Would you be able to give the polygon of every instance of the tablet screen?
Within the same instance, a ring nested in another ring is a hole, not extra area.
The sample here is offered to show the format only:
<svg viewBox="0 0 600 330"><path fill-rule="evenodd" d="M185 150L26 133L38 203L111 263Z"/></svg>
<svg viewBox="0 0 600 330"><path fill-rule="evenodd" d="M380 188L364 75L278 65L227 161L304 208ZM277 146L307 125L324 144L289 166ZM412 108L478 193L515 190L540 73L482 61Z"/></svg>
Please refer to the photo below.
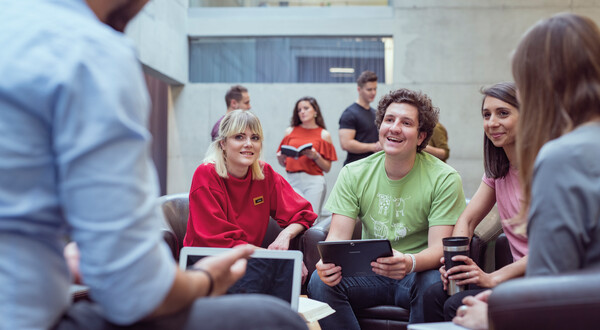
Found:
<svg viewBox="0 0 600 330"><path fill-rule="evenodd" d="M302 253L298 251L290 251L256 250L248 261L244 276L229 288L226 294L248 294L252 293L267 294L281 299L291 304L292 309L297 310L301 284L301 275ZM215 255L230 250L225 248L184 247L181 252L180 257L180 268L186 270L190 268L198 261L205 257Z"/></svg>

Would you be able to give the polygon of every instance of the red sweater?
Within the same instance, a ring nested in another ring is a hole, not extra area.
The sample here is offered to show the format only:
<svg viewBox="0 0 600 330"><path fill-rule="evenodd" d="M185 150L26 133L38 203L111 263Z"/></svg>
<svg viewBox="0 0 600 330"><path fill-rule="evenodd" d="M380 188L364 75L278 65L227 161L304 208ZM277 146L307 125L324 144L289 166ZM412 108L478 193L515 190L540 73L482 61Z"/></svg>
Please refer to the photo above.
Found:
<svg viewBox="0 0 600 330"><path fill-rule="evenodd" d="M281 151L281 145L290 145L296 148L310 142L313 144L313 148L325 159L331 161L336 161L337 159L335 148L332 144L322 139L321 134L323 128L319 127L314 129L306 129L299 125L293 128L292 132L283 138L279 146L277 151ZM301 156L296 159L289 157L286 160L286 171L291 172L301 171L311 175L323 175L323 170L312 160L305 156Z"/></svg>
<svg viewBox="0 0 600 330"><path fill-rule="evenodd" d="M252 174L250 170L245 178L238 179L231 176L227 179L219 177L213 163L206 163L199 166L194 174L189 197L190 207L186 234L183 246L222 247L232 247L237 245L249 243L257 246L261 245L265 235L270 217L274 218L282 228L292 223L297 223L309 228L317 217L309 202L296 193L285 179L273 170L271 166L261 161L265 178L261 180L251 180Z"/></svg>

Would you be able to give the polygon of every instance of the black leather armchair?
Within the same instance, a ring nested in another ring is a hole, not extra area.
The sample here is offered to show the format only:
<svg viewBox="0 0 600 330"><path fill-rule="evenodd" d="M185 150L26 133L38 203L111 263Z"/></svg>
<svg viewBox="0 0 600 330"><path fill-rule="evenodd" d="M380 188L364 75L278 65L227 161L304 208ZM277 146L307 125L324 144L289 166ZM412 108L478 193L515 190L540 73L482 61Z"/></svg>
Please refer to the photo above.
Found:
<svg viewBox="0 0 600 330"><path fill-rule="evenodd" d="M159 203L161 206L166 220L165 227L163 230L163 237L169 246L175 259L178 260L180 251L183 246L183 239L186 232L189 213L189 201L187 193L182 193L178 194L172 194L163 196L159 198Z"/></svg>
<svg viewBox="0 0 600 330"><path fill-rule="evenodd" d="M500 330L505 329L517 330L524 329L598 329L600 322L600 268L593 268L557 276L548 276L517 279L505 282L494 289L488 301L488 313L490 329Z"/></svg>
<svg viewBox="0 0 600 330"><path fill-rule="evenodd" d="M396 306L392 306L382 305L355 311L358 320L362 329L375 329L379 330L384 329L407 329L409 318L409 310ZM305 262L310 274L315 270L315 264L319 261L320 257L316 246L317 242L325 240L330 226L331 218L322 221L305 232L301 243L303 247ZM486 255L487 243L475 236L471 241L470 250L471 258L481 267L483 267ZM499 261L498 266L503 266L503 262L507 261L506 254L510 255L510 262L512 262L512 257L508 248L508 244L505 236L501 235L498 239L501 243L496 245L496 259ZM361 223L357 222L352 239L361 239Z"/></svg>

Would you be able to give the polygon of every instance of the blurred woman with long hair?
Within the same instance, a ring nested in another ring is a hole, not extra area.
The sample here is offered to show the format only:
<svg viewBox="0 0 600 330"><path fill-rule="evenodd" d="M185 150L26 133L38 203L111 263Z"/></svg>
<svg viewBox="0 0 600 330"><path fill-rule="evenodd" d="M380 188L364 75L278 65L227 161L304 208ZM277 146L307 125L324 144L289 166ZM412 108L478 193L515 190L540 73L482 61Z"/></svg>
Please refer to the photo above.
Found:
<svg viewBox="0 0 600 330"><path fill-rule="evenodd" d="M563 13L541 21L531 28L520 42L513 58L512 68L520 99L521 109L517 139L517 152L523 192L524 207L522 213L526 219L530 250L526 276L554 275L600 265L600 30L592 19L575 14ZM468 297L463 300L466 306L460 308L454 321L464 326L482 328L487 327L487 292L478 297Z"/></svg>

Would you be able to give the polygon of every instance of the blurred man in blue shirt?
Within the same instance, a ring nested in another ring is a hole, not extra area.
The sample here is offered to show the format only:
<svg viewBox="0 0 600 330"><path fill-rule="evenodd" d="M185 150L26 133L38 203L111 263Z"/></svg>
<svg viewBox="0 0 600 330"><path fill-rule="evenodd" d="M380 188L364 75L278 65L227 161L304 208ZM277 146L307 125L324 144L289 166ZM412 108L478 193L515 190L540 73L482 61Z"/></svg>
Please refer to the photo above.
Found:
<svg viewBox="0 0 600 330"><path fill-rule="evenodd" d="M246 259L252 252L251 248L238 249L225 256L203 261L195 266L203 271L185 272L178 270L160 235L161 213L156 203L158 193L156 174L149 155L150 136L145 127L149 112L149 100L141 68L132 45L122 33L128 21L139 12L148 0L8 0L0 2L0 158L0 307L0 328L15 329L82 328L109 328L115 325L143 324L144 328L161 327L160 320L168 322L170 328L203 327L251 327L262 328L274 326L303 327L305 323L285 305L261 296L240 298L233 296L210 299L196 299L204 296L221 294L244 273ZM69 289L71 277L62 253L66 235L77 242L81 253L80 272L94 302L71 304ZM245 317L243 311L231 317L230 309L250 310Z"/></svg>

